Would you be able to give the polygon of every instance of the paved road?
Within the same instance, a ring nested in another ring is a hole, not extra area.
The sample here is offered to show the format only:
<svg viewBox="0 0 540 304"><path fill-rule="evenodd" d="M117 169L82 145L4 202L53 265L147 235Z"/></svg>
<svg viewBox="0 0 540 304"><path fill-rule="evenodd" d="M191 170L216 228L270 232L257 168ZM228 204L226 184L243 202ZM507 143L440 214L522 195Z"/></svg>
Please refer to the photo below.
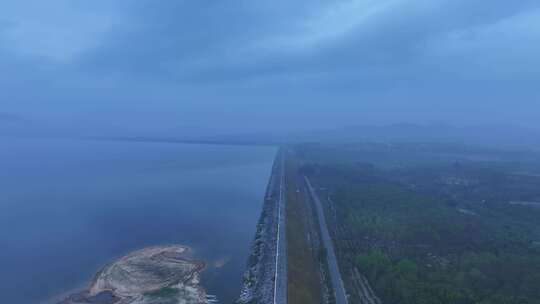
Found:
<svg viewBox="0 0 540 304"><path fill-rule="evenodd" d="M285 152L281 152L280 161L280 173L279 198L277 199L278 209L278 223L277 232L275 270L274 304L287 304L287 259L285 225L286 225L285 218L285 206L286 202L285 195L285 169L284 164Z"/></svg>
<svg viewBox="0 0 540 304"><path fill-rule="evenodd" d="M321 203L308 178L304 177L310 193L315 203L318 220L320 227L323 244L326 250L331 282L335 294L336 304L348 304L346 295L334 250L334 246L327 227L323 209Z"/></svg>

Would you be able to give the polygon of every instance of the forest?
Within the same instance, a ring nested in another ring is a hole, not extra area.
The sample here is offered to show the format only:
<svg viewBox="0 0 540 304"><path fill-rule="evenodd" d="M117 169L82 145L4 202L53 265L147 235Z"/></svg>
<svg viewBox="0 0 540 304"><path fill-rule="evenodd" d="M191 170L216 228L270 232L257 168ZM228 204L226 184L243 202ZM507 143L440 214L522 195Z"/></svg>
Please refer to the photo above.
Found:
<svg viewBox="0 0 540 304"><path fill-rule="evenodd" d="M325 197L326 215L331 227L342 273L355 267L365 276L383 303L521 304L540 303L540 203L540 180L536 155L514 153L433 146L410 147L348 146L326 146L314 145L297 147L296 152L303 160L302 173L309 176L318 185L320 195Z"/></svg>

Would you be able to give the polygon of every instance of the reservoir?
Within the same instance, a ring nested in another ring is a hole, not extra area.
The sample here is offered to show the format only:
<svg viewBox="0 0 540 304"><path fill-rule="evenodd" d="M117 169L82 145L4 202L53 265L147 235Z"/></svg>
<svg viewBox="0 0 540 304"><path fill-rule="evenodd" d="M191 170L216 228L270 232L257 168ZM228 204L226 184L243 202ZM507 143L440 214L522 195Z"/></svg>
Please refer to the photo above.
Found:
<svg viewBox="0 0 540 304"><path fill-rule="evenodd" d="M0 290L2 303L34 304L54 302L59 296L86 286L104 265L132 251L151 246L178 244L191 247L194 258L204 261L207 266L202 275L201 286L221 303L232 303L239 295L241 280L261 209L265 190L277 148L238 146L52 139L23 139L1 138L0 160Z"/></svg>

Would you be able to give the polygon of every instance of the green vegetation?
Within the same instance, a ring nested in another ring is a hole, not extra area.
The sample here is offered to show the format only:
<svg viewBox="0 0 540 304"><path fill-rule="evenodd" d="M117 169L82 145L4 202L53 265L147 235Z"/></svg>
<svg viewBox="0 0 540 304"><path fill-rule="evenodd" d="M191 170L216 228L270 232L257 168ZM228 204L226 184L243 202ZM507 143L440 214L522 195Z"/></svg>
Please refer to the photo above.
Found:
<svg viewBox="0 0 540 304"><path fill-rule="evenodd" d="M312 247L309 241L309 224L308 220L310 215L306 205L307 201L302 198L296 191L297 187L297 169L295 161L292 157L287 157L286 166L286 197L287 201L286 214L287 255L288 263L288 302L300 304L314 304L321 303L322 296L321 291L317 252L313 252Z"/></svg>
<svg viewBox="0 0 540 304"><path fill-rule="evenodd" d="M530 164L504 159L496 161L463 160L463 156L453 158L446 154L437 161L422 162L412 155L410 163L400 154L400 165L387 166L361 153L355 155L350 147L342 148L345 152L336 147L326 150L318 145L314 151L304 147L300 149L305 162L301 170L319 186L325 188L330 199L327 203L327 218L336 236L336 244L341 267L357 267L368 279L383 303L404 304L422 303L461 304L533 304L540 303L540 234L540 209L524 206L510 205L510 201L540 201L540 179L537 175L517 173L529 168L538 168L536 163ZM331 156L335 153L348 156L337 160Z"/></svg>

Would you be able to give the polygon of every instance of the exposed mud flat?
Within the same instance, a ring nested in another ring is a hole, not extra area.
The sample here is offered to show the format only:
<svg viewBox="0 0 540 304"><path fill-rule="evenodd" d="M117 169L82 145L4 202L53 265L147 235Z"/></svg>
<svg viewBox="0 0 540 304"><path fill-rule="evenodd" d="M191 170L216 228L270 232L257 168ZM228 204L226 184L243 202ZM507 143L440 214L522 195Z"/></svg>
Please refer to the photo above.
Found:
<svg viewBox="0 0 540 304"><path fill-rule="evenodd" d="M186 254L189 250L187 246L173 245L144 248L131 253L106 266L98 273L88 289L71 295L64 299L59 304L184 304L198 304L207 303L205 290L199 285L200 272L204 269L204 263L199 261L193 261L186 258Z"/></svg>

